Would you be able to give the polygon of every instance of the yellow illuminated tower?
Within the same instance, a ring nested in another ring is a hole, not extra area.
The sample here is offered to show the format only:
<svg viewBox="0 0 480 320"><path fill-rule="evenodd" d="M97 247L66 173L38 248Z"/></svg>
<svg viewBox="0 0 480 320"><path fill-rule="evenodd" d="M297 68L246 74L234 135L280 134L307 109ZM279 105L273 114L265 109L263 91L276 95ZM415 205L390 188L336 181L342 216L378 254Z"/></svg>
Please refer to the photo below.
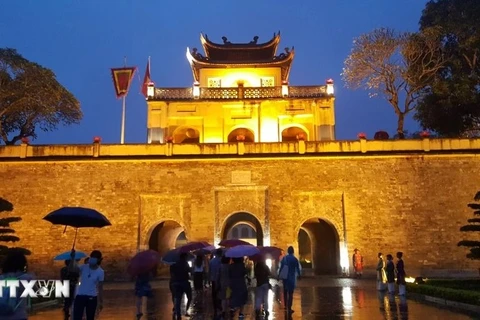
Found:
<svg viewBox="0 0 480 320"><path fill-rule="evenodd" d="M289 76L294 56L294 49L285 48L284 52L277 54L277 49L280 42L280 33L276 34L269 42L259 43L257 35L250 43L232 43L224 36L222 44L212 42L203 34L199 37L205 54L201 54L196 48L188 49L186 55L191 66L193 77L192 87L184 88L157 88L152 86L148 87L148 143L163 143L167 142L188 144L203 143L223 143L240 141L251 142L276 142L301 140L312 141L335 140L334 88L332 80L327 80L324 85L304 86L289 86Z"/></svg>

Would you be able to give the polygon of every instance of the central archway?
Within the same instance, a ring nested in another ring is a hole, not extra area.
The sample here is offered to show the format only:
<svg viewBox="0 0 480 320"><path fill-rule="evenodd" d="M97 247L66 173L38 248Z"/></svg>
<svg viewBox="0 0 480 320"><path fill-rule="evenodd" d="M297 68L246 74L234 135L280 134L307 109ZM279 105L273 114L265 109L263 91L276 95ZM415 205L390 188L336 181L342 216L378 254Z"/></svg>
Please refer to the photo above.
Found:
<svg viewBox="0 0 480 320"><path fill-rule="evenodd" d="M263 230L261 225L258 219L253 215L249 213L245 212L239 212L233 214L226 219L224 223L221 235L222 240L227 239L240 239L248 242L254 245L263 246Z"/></svg>
<svg viewBox="0 0 480 320"><path fill-rule="evenodd" d="M298 236L299 254L302 265L306 268L312 268L315 274L320 275L337 275L340 271L340 263L339 240L338 234L334 226L322 219L316 218L305 220L299 231Z"/></svg>

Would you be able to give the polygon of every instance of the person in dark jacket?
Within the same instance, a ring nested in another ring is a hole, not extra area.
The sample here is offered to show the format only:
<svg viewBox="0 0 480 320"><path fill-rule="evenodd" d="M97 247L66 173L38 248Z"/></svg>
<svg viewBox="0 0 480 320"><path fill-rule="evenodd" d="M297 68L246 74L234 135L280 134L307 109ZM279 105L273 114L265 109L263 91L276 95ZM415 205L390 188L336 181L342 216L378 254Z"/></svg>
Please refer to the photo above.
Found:
<svg viewBox="0 0 480 320"><path fill-rule="evenodd" d="M255 293L255 308L257 317L260 317L262 313L262 304L264 312L266 318L269 314L268 309L268 293L270 289L269 277L272 275L269 268L266 264L265 257L262 256L256 264L254 268L254 275L256 279L257 285Z"/></svg>
<svg viewBox="0 0 480 320"><path fill-rule="evenodd" d="M62 280L68 280L69 282L69 296L68 298L64 298L64 304L63 308L64 314L64 319L67 320L70 318L70 312L73 302L75 294L76 285L78 284L79 278L79 273L74 271L69 271L68 268L69 265L71 260L65 260L65 266L61 269L60 274L61 281Z"/></svg>
<svg viewBox="0 0 480 320"><path fill-rule="evenodd" d="M393 256L390 254L386 255L387 261L385 269L387 280L388 292L391 294L395 294L395 266L393 260Z"/></svg>
<svg viewBox="0 0 480 320"><path fill-rule="evenodd" d="M186 316L189 317L188 310L191 302L192 294L192 289L189 282L190 276L192 271L188 263L187 258L187 254L183 253L180 256L180 257L178 262L170 266L170 271L172 286L174 292L175 300L174 315L177 319L181 319L181 301L184 293L187 295Z"/></svg>

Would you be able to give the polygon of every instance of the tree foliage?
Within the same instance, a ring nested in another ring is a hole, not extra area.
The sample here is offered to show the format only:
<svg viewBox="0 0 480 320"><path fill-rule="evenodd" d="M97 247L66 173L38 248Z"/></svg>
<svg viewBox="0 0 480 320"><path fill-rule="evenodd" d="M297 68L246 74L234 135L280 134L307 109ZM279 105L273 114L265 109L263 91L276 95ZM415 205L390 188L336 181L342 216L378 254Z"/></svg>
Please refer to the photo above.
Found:
<svg viewBox="0 0 480 320"><path fill-rule="evenodd" d="M476 260L480 260L480 241L474 240L463 240L458 243L458 246L461 246L470 248L470 253L467 254L467 258ZM460 230L462 232L480 232L480 218L476 218L468 219L468 224L461 227ZM476 216L480 216L480 191L475 195L474 200L478 203L471 203L467 206L473 210L474 210L473 215Z"/></svg>
<svg viewBox="0 0 480 320"><path fill-rule="evenodd" d="M420 21L420 29L422 33L432 28L438 30L436 40L442 47L442 53L446 62L445 66L432 80L420 101L415 117L423 127L448 136L478 136L480 125L480 21L480 0L432 0L427 3Z"/></svg>
<svg viewBox="0 0 480 320"><path fill-rule="evenodd" d="M15 231L10 227L11 223L18 222L22 220L20 217L2 217L0 220L0 242L7 243L11 242L14 243L19 241L21 239L15 235ZM32 252L24 248L15 247L11 247L4 245L0 245L0 258L6 255L9 250L21 250L24 254L28 255ZM13 211L13 205L8 201L0 197L0 214Z"/></svg>
<svg viewBox="0 0 480 320"><path fill-rule="evenodd" d="M354 89L363 88L369 91L371 97L380 96L386 99L393 108L397 118L397 133L399 137L404 138L404 124L405 116L416 108L418 98L426 85L443 66L442 55L437 53L442 49L434 39L435 30L433 29L423 34L399 33L389 28L381 28L367 34L362 35L354 40L352 52L346 59L342 76L347 86Z"/></svg>
<svg viewBox="0 0 480 320"><path fill-rule="evenodd" d="M77 123L81 120L82 114L79 103L75 97L56 80L56 76L52 71L22 57L16 50L7 48L0 48L0 138L6 145L12 145L23 138L28 137L36 138L36 130L51 131L56 129L59 124L67 125Z"/></svg>

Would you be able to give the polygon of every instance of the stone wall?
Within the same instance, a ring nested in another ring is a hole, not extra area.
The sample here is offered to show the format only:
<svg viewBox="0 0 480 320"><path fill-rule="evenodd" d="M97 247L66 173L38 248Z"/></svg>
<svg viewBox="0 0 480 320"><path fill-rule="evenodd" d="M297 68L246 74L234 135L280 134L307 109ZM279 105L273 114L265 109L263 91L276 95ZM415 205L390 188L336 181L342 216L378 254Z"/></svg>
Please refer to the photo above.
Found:
<svg viewBox="0 0 480 320"><path fill-rule="evenodd" d="M11 159L0 162L0 196L14 204L14 211L9 215L22 217L23 221L12 224L21 239L20 245L32 249L33 255L29 259L31 267L37 274L44 276L57 275L61 265L52 261L54 255L70 249L75 231L52 225L41 219L51 211L63 206L81 206L94 208L105 214L114 225L101 229L81 229L78 234L77 249L87 251L98 248L104 253L107 278L111 280L125 277L124 271L130 257L140 248L145 248L154 227L159 223L167 220L176 222L184 229L188 240L219 241L223 231L224 221L237 212L248 212L257 218L263 229L264 239L272 245L285 248L289 245L297 246L297 235L304 221L314 218L324 219L334 228L341 244L346 238L349 261L355 247L359 248L364 256L367 270L374 270L377 252L390 253L404 251L407 273L412 275L455 270L472 270L478 266L465 258L466 250L455 245L465 236L457 230L472 216L466 205L480 188L480 158L473 152L444 155L418 153L406 155L366 155L311 157L203 159L93 158L85 160L51 159L47 161Z"/></svg>

